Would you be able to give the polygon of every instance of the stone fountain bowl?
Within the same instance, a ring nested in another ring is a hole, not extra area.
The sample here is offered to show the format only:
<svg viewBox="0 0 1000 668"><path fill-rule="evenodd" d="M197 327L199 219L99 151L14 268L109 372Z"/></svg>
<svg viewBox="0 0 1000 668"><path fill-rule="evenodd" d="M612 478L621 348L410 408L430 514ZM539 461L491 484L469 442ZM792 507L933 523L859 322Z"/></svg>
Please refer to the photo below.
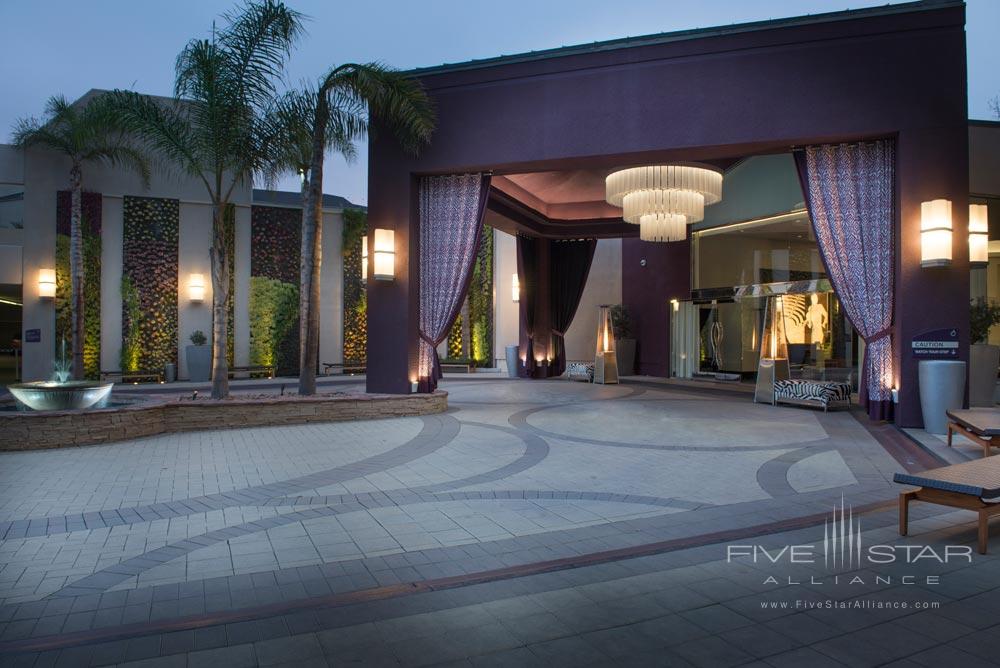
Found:
<svg viewBox="0 0 1000 668"><path fill-rule="evenodd" d="M36 381L9 385L7 389L20 404L37 411L85 409L104 406L110 396L114 383L89 381Z"/></svg>

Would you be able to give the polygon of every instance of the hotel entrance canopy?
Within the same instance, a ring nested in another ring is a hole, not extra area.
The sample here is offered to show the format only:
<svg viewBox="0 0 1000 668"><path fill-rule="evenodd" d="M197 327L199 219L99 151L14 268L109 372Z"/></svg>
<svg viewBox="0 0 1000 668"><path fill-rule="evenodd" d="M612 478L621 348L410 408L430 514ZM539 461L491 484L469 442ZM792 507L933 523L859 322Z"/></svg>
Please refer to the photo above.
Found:
<svg viewBox="0 0 1000 668"><path fill-rule="evenodd" d="M893 355L899 401L895 416L901 426L920 426L916 363L907 352L912 338L931 329L958 328L963 359L967 354L969 277L966 206L953 206L954 249L951 266L931 269L920 267L920 208L923 201L945 199L964 204L968 198L968 143L964 3L949 1L924 2L618 40L416 70L436 105L439 123L430 145L416 157L402 153L388 132L376 132L370 144L369 227L395 230L396 281L368 283L368 390L378 392L408 393L416 373L420 290L418 188L421 176L491 172L494 182L488 206L516 226L518 232L549 239L606 236L623 236L623 299L637 313L639 349L668 358L668 297L689 292L688 243L648 244L631 237L636 232L596 202L589 188L611 170L645 164L694 161L722 168L746 156L789 151L811 145L889 139L895 147Z"/></svg>

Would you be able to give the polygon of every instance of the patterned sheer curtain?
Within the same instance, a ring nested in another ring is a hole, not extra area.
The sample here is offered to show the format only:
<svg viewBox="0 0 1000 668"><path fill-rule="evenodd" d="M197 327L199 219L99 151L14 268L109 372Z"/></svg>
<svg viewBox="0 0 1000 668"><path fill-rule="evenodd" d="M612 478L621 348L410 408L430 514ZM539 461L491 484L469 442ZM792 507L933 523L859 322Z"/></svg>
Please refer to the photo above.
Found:
<svg viewBox="0 0 1000 668"><path fill-rule="evenodd" d="M473 265L482 234L482 224L491 176L485 174L463 174L420 178L419 189L420 260L420 309L419 313L420 339L418 358L418 384L420 393L434 391L442 374L436 348L444 341L460 310L471 280Z"/></svg>
<svg viewBox="0 0 1000 668"><path fill-rule="evenodd" d="M849 144L811 146L795 154L809 212L827 273L847 317L866 343L863 374L859 387L860 400L873 420L892 419L891 389L895 378L892 335L894 252L894 142L889 140Z"/></svg>

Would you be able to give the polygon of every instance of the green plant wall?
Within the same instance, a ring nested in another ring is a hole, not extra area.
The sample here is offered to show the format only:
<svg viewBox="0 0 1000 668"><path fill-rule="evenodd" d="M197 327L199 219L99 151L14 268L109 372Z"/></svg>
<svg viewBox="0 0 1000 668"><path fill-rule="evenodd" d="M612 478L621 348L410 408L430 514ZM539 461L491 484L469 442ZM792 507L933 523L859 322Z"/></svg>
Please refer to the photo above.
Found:
<svg viewBox="0 0 1000 668"><path fill-rule="evenodd" d="M361 270L362 258L362 239L367 233L367 215L364 211L348 209L344 211L343 252L343 278L344 282L343 317L343 333L344 359L346 363L365 364L367 352L366 318L367 314L366 290L362 280Z"/></svg>
<svg viewBox="0 0 1000 668"><path fill-rule="evenodd" d="M494 285L494 238L493 229L487 226L483 231L481 242L478 249L467 296L468 324L464 323L462 315L458 316L449 333L447 348L449 357L456 359L469 359L475 367L492 367L494 360L493 344L494 318L493 297ZM463 327L468 327L468 345L464 343Z"/></svg>
<svg viewBox="0 0 1000 668"><path fill-rule="evenodd" d="M298 287L278 280L260 276L252 276L250 280L250 293L249 316L251 324L250 358L253 365L275 366L280 370L288 365L289 361L281 358L289 352L284 345L297 331L299 324Z"/></svg>
<svg viewBox="0 0 1000 668"><path fill-rule="evenodd" d="M131 337L137 347L137 353L129 360L130 370L161 371L168 362L176 364L178 329L178 246L179 200L125 196L123 204L123 276L135 291L135 308L130 308L129 299L123 292L123 344Z"/></svg>
<svg viewBox="0 0 1000 668"><path fill-rule="evenodd" d="M84 376L89 379L98 379L100 371L101 305L101 237L102 197L100 193L84 192L81 199L84 275ZM56 316L55 347L58 357L63 336L66 340L67 352L72 350L70 258L69 250L71 221L70 222L71 204L70 191L58 191L56 203L56 267L57 289L55 302Z"/></svg>
<svg viewBox="0 0 1000 668"><path fill-rule="evenodd" d="M236 274L235 259L235 208L234 204L229 204L226 209L224 235L225 233L225 245L229 269L229 289L227 303L227 364L231 367L235 365L235 278Z"/></svg>
<svg viewBox="0 0 1000 668"><path fill-rule="evenodd" d="M299 371L299 298L302 209L261 206L253 206L251 218L251 288L249 309L250 321L250 364L275 366L277 375L297 375Z"/></svg>

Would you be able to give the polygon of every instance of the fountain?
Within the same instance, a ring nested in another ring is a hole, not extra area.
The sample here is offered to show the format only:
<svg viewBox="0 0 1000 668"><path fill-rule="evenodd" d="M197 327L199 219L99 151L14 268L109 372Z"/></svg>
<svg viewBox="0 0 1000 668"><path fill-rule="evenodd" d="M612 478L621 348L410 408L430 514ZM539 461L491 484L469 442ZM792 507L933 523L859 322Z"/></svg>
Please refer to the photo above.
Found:
<svg viewBox="0 0 1000 668"><path fill-rule="evenodd" d="M69 380L73 363L66 360L66 342L64 337L61 346L61 358L54 363L54 371L52 380L28 382L9 385L7 389L20 405L36 411L83 409L105 406L109 398L113 387L111 382L79 381Z"/></svg>

